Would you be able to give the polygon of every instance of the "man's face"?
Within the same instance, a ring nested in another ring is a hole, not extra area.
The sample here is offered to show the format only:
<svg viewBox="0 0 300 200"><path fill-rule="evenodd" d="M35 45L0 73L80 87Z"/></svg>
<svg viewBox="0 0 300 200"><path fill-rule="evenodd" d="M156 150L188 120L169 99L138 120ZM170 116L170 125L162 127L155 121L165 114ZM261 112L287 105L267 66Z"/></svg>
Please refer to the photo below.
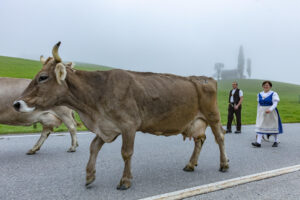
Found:
<svg viewBox="0 0 300 200"><path fill-rule="evenodd" d="M237 83L232 83L232 88L235 89L237 88Z"/></svg>

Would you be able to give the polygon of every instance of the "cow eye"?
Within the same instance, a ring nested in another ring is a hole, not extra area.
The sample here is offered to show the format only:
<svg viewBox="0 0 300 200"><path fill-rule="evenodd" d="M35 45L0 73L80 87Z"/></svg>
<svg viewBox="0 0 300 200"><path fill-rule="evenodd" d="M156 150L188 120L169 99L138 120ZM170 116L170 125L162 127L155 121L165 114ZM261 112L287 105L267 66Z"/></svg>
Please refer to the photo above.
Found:
<svg viewBox="0 0 300 200"><path fill-rule="evenodd" d="M43 75L45 76L40 76L38 81L41 82L42 82L48 79L48 76L47 76Z"/></svg>

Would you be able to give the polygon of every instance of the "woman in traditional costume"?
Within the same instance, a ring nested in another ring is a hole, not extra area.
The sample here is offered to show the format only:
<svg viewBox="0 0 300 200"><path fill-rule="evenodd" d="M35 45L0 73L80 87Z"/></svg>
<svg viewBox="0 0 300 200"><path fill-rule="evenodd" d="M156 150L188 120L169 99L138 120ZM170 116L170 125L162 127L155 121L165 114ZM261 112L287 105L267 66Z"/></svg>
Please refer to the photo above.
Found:
<svg viewBox="0 0 300 200"><path fill-rule="evenodd" d="M279 113L277 107L278 102L280 101L279 97L277 93L271 90L273 84L269 81L265 81L262 83L263 91L258 94L257 97L258 104L257 109L256 127L255 130L257 134L257 141L252 143L253 146L257 147L261 147L261 141L264 134L270 135L274 135L275 139L275 141L272 146L273 147L277 147L278 145L278 134L282 134L283 132L282 125Z"/></svg>

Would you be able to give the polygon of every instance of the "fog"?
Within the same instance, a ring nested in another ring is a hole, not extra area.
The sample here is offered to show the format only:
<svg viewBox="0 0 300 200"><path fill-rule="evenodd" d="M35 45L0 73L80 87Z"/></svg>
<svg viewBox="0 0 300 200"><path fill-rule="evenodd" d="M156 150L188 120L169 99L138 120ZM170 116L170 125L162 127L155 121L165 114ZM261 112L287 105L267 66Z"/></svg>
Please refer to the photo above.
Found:
<svg viewBox="0 0 300 200"><path fill-rule="evenodd" d="M26 58L38 60L40 55L50 56L53 45L61 40L60 54L63 60L91 63L138 71L147 71L173 73L180 75L201 75L212 76L214 72L214 63L219 62L225 63L225 69L232 69L237 67L238 48L243 44L245 59L250 58L252 62L252 78L273 80L300 84L300 61L299 57L300 49L300 1L294 0L284 1L270 0L131 0L42 0L0 0L0 55Z"/></svg>

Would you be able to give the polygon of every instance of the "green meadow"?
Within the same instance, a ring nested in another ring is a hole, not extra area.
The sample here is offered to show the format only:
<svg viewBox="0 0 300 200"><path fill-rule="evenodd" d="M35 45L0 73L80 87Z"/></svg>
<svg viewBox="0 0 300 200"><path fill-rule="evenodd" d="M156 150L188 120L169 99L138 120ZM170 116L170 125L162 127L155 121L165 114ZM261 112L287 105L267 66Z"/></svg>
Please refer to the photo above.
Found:
<svg viewBox="0 0 300 200"><path fill-rule="evenodd" d="M281 101L279 102L278 107L283 123L293 123L300 122L300 85L291 84L273 81L271 80L273 84L272 90L278 92ZM0 77L30 78L33 78L37 72L41 69L41 63L38 61L16 58L0 56ZM258 92L262 91L261 84L264 80L246 79L241 80L236 80L239 84L239 88L243 90L244 94L244 99L242 111L242 124L255 124L256 116L257 100L256 100ZM233 80L218 81L218 105L220 109L222 122L225 126L227 119L228 96L231 88L231 84ZM38 124L36 129L32 126L28 127L18 126L9 126L0 124L0 134L11 133L41 132L41 125ZM108 70L112 68L104 66L83 63L79 63L75 65L75 69L92 71L95 70ZM67 131L66 127L63 125L55 129L55 131ZM80 126L77 130L86 130L85 126ZM77 114L76 117L77 121L81 121L80 120Z"/></svg>

